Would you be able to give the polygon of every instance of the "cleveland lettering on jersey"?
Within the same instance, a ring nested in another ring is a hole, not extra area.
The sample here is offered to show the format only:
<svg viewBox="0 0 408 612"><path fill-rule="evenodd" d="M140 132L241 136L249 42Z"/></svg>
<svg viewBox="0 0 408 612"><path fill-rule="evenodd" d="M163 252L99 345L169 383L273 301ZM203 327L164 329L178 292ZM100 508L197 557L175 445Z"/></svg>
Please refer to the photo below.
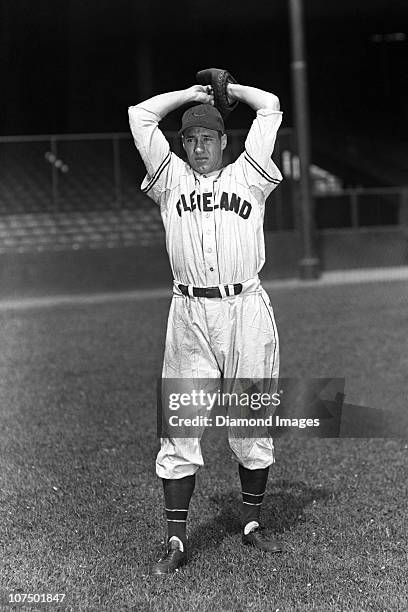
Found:
<svg viewBox="0 0 408 612"><path fill-rule="evenodd" d="M234 193L229 194L225 192L222 193L218 203L214 201L214 196L212 192L205 192L201 195L196 193L194 189L189 196L182 194L176 204L176 208L179 216L186 212L193 212L197 210L205 212L210 212L218 209L228 211L234 212L244 219L248 219L251 213L252 209L251 203Z"/></svg>

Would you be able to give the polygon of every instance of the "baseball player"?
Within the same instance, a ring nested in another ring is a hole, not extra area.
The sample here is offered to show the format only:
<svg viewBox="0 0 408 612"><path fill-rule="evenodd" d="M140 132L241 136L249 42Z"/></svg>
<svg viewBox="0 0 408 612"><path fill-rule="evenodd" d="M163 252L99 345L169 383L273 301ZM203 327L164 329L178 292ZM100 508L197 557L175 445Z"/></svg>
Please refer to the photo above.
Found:
<svg viewBox="0 0 408 612"><path fill-rule="evenodd" d="M162 377L167 378L213 379L226 378L273 379L279 376L279 354L278 337L272 306L257 276L265 261L263 226L265 200L283 178L271 158L282 117L278 97L260 89L238 84L226 70L208 69L197 74L198 84L183 90L163 93L129 108L129 117L132 134L147 171L141 189L159 205L166 234L166 245L174 279L172 300L169 314ZM199 438L163 438L156 462L156 473L162 479L168 532L166 553L152 568L152 575L173 573L187 561L186 523L189 505L195 484L195 474L203 462ZM240 438L229 436L229 445L238 464L242 493L242 543L264 551L282 552L282 545L260 529L260 510L266 487L269 467L274 461L273 441L266 432L262 437ZM245 142L245 149L234 163L223 167L223 155L227 142L223 118L239 102L247 104L256 114ZM158 125L167 114L184 105L190 106L184 113L180 132L187 163L174 154Z"/></svg>

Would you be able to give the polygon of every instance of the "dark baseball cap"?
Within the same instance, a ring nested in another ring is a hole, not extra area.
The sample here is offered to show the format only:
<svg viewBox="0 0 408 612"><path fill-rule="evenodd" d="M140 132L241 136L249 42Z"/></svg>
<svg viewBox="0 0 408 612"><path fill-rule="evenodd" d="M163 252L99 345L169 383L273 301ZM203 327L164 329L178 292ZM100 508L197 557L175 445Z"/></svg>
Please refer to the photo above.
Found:
<svg viewBox="0 0 408 612"><path fill-rule="evenodd" d="M224 123L221 115L217 109L211 104L200 104L187 109L182 116L182 126L179 132L181 135L186 128L194 127L202 127L218 131L224 133Z"/></svg>

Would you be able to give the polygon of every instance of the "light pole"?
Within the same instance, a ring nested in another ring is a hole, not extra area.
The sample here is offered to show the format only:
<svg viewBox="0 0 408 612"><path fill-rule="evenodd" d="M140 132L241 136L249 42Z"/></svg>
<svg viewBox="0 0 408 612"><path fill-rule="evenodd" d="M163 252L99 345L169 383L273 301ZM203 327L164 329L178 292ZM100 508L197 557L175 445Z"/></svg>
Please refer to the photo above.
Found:
<svg viewBox="0 0 408 612"><path fill-rule="evenodd" d="M300 187L297 193L298 216L300 223L299 229L302 245L302 256L299 262L299 272L302 279L313 279L319 277L319 260L315 252L314 227L314 205L310 182L310 139L309 116L307 85L307 64L305 58L304 29L302 0L289 0L290 8L290 19L292 52L291 71L294 101L295 121L295 129L300 168Z"/></svg>

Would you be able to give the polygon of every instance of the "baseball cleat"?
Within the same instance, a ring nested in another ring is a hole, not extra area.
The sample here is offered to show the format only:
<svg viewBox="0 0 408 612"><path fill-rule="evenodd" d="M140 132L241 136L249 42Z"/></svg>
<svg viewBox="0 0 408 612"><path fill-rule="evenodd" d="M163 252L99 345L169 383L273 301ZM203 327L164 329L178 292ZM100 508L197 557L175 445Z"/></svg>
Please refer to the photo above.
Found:
<svg viewBox="0 0 408 612"><path fill-rule="evenodd" d="M186 552L181 551L179 543L177 540L173 540L168 543L168 549L165 556L152 565L150 575L164 575L173 573L187 563L187 556Z"/></svg>
<svg viewBox="0 0 408 612"><path fill-rule="evenodd" d="M246 535L244 533L242 536L242 541L244 545L252 546L253 547L266 552L283 552L284 550L283 546L274 538L265 535L259 528L256 528Z"/></svg>

